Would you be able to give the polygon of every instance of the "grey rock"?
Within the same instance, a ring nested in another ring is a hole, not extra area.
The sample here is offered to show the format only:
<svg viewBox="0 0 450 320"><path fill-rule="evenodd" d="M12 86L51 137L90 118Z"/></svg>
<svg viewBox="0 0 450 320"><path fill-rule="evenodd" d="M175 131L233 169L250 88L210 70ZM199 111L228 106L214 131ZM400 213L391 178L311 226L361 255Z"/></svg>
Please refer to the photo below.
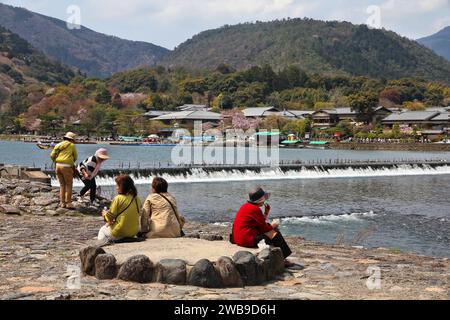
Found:
<svg viewBox="0 0 450 320"><path fill-rule="evenodd" d="M111 254L99 254L95 259L95 274L96 278L102 280L109 279L113 279L115 278L117 273L116 258Z"/></svg>
<svg viewBox="0 0 450 320"><path fill-rule="evenodd" d="M275 248L271 248L272 258L271 260L272 262L271 266L272 264L273 271L275 275L284 273L285 271L285 266L284 262L285 260L281 249L279 248L273 247Z"/></svg>
<svg viewBox="0 0 450 320"><path fill-rule="evenodd" d="M12 194L17 195L22 195L28 192L29 188L27 188L19 186L14 189L14 193Z"/></svg>
<svg viewBox="0 0 450 320"><path fill-rule="evenodd" d="M201 239L200 238L200 234L198 233L189 233L184 236L187 238Z"/></svg>
<svg viewBox="0 0 450 320"><path fill-rule="evenodd" d="M17 195L17 196L12 197L11 202L12 205L17 207L20 206L29 206L30 204L30 199L26 197L21 195Z"/></svg>
<svg viewBox="0 0 450 320"><path fill-rule="evenodd" d="M259 265L256 257L252 253L244 251L238 251L233 257L234 262L236 267L240 274L242 279L245 286L249 286L258 285L261 283L261 277L257 272L261 272L265 273L261 270L261 265Z"/></svg>
<svg viewBox="0 0 450 320"><path fill-rule="evenodd" d="M33 203L36 205L41 206L48 206L55 203L58 203L59 201L60 200L55 197L46 195L46 196L37 197L33 199Z"/></svg>
<svg viewBox="0 0 450 320"><path fill-rule="evenodd" d="M200 239L202 239L208 241L222 241L223 239L223 237L219 235L211 234L202 234L201 236L200 234Z"/></svg>
<svg viewBox="0 0 450 320"><path fill-rule="evenodd" d="M20 210L10 205L3 204L1 205L0 206L0 212L5 213L3 214L14 215L20 215Z"/></svg>
<svg viewBox="0 0 450 320"><path fill-rule="evenodd" d="M81 250L80 253L81 266L83 273L89 275L94 276L95 274L95 260L97 256L101 254L105 254L105 252L102 248L90 246Z"/></svg>
<svg viewBox="0 0 450 320"><path fill-rule="evenodd" d="M118 278L125 281L135 282L142 283L148 283L152 281L153 277L154 265L147 256L142 255L139 255L128 258L125 262L120 268L118 275Z"/></svg>
<svg viewBox="0 0 450 320"><path fill-rule="evenodd" d="M260 264L262 269L264 270L264 274L265 280L271 280L275 278L276 274L273 262L274 262L274 258L273 254L269 248L263 250L257 255L260 260L261 260Z"/></svg>
<svg viewBox="0 0 450 320"><path fill-rule="evenodd" d="M221 282L220 278L213 265L210 261L206 259L202 259L196 263L189 274L188 280L188 284L195 286L209 288L221 288Z"/></svg>
<svg viewBox="0 0 450 320"><path fill-rule="evenodd" d="M103 208L93 206L85 205L79 203L75 203L74 206L76 211L88 215L97 215L101 213L102 209Z"/></svg>
<svg viewBox="0 0 450 320"><path fill-rule="evenodd" d="M63 215L67 214L68 211L69 213L69 210L64 208L59 208L55 210L58 215Z"/></svg>
<svg viewBox="0 0 450 320"><path fill-rule="evenodd" d="M59 212L58 214L55 210L46 210L45 213L46 215L51 216L59 216Z"/></svg>
<svg viewBox="0 0 450 320"><path fill-rule="evenodd" d="M2 184L0 187L0 195L5 194L6 194L8 189L4 186Z"/></svg>
<svg viewBox="0 0 450 320"><path fill-rule="evenodd" d="M9 197L4 195L0 195L0 205L3 204L8 204L9 202Z"/></svg>
<svg viewBox="0 0 450 320"><path fill-rule="evenodd" d="M223 287L243 287L244 284L240 274L235 265L232 259L228 257L220 257L215 264L216 271L220 276Z"/></svg>
<svg viewBox="0 0 450 320"><path fill-rule="evenodd" d="M182 285L186 284L186 262L182 260L176 259L167 259L159 261L156 266L156 281L162 283L167 284Z"/></svg>

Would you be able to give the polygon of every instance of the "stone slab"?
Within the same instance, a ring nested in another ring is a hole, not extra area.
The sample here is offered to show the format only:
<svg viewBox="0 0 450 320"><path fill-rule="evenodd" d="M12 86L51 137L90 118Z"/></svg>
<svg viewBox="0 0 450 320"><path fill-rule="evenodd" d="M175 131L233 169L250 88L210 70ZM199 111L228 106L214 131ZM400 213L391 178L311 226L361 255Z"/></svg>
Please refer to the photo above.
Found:
<svg viewBox="0 0 450 320"><path fill-rule="evenodd" d="M200 260L207 259L213 262L224 256L231 257L236 253L240 251L248 251L255 254L260 250L256 249L243 248L232 244L226 241L208 241L200 239L184 238L177 238L173 239L149 239L144 242L117 244L112 246L108 246L103 248L107 253L113 254L116 258L118 264L122 264L127 258L138 255L147 255L154 264L164 259L180 259L186 261L188 265L194 265Z"/></svg>

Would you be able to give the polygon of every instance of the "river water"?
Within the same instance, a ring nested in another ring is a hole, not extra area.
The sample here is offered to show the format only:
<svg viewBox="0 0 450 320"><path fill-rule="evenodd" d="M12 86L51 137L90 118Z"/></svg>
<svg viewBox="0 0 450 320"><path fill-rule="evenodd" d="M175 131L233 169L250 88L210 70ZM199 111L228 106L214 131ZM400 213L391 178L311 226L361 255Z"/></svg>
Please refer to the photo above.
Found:
<svg viewBox="0 0 450 320"><path fill-rule="evenodd" d="M308 239L333 244L338 243L369 247L383 247L435 256L450 257L450 167L432 168L425 167L417 168L406 166L398 168L381 170L361 169L357 170L349 169L324 171L282 172L272 168L260 174L249 172L219 172L211 174L198 170L189 175L166 176L170 183L170 190L176 197L183 215L192 220L230 225L237 209L246 201L246 191L255 185L262 185L271 195L272 217L282 218L282 233L302 236ZM378 159L450 159L450 152L408 152L281 149L280 160L307 160L352 159L357 160ZM107 146L112 157L104 168L116 168L120 166L143 167L170 163L171 147L162 147ZM50 166L49 151L40 150L33 144L14 142L0 142L0 162L42 167ZM137 179L140 196L144 199L148 193L151 177ZM81 160L97 150L99 145L77 145ZM100 179L103 195L113 196L113 179Z"/></svg>

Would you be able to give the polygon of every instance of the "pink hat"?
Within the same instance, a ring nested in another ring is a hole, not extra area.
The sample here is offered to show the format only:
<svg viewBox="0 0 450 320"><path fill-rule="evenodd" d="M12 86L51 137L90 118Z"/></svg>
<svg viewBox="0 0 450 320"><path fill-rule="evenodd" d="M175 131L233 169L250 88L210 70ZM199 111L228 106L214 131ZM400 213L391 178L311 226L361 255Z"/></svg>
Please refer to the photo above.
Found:
<svg viewBox="0 0 450 320"><path fill-rule="evenodd" d="M105 160L107 160L111 157L109 157L107 149L103 148L102 148L98 150L97 150L95 154L95 156L99 158Z"/></svg>

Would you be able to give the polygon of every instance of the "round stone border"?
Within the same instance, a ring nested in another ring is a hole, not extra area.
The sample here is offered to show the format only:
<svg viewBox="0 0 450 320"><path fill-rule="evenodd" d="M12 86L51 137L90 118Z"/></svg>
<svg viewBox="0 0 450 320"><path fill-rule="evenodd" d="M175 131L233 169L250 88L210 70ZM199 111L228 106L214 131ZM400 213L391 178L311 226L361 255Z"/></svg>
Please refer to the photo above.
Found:
<svg viewBox="0 0 450 320"><path fill-rule="evenodd" d="M146 255L138 255L130 257L122 264L118 264L114 256L105 252L101 247L90 246L80 250L81 269L84 275L94 276L100 280L119 279L125 281L141 283L150 283L155 282L174 285L188 285L207 288L235 288L260 285L275 279L279 275L285 272L284 259L281 249L272 247L263 250L255 255L247 251L239 251L232 257L221 257L215 263L203 258L192 266L180 259L165 259L154 263Z"/></svg>

